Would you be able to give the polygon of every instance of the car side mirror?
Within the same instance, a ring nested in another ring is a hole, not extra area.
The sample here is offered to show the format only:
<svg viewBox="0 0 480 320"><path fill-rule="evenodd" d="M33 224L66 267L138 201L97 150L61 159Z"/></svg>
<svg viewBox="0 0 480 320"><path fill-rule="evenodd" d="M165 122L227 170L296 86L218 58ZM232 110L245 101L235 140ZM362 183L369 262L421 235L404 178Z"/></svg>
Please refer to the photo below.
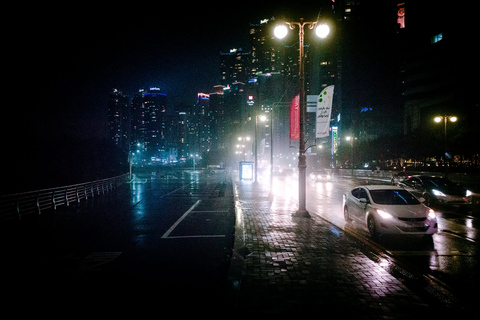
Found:
<svg viewBox="0 0 480 320"><path fill-rule="evenodd" d="M361 198L360 197L359 202L364 204L368 204L370 202L365 198Z"/></svg>
<svg viewBox="0 0 480 320"><path fill-rule="evenodd" d="M426 202L425 201L425 198L421 197L419 197L418 200L422 203Z"/></svg>

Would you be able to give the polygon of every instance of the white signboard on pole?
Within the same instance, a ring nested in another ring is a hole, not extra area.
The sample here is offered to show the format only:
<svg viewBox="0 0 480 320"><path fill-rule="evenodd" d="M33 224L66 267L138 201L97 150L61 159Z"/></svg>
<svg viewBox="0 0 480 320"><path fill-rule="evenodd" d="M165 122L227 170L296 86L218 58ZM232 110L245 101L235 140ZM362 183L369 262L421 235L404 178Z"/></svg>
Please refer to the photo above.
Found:
<svg viewBox="0 0 480 320"><path fill-rule="evenodd" d="M329 130L331 114L334 89L334 85L331 85L322 90L318 97L317 103L316 116L316 138L323 138L329 136Z"/></svg>

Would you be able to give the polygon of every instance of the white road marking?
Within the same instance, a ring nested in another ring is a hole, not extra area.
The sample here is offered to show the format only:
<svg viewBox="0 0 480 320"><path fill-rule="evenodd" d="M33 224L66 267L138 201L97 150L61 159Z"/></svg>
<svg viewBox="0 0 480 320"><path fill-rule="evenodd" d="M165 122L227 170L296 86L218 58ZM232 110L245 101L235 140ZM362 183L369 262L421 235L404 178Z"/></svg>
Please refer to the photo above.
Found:
<svg viewBox="0 0 480 320"><path fill-rule="evenodd" d="M223 235L196 235L174 236L169 236L173 231L187 216L189 214L193 212L198 213L228 213L228 211L217 210L205 211L194 211L194 210L198 205L201 201L202 200L199 200L186 211L168 230L163 234L162 239L176 239L199 238L224 238L227 236Z"/></svg>
<svg viewBox="0 0 480 320"><path fill-rule="evenodd" d="M225 235L191 235L189 236L176 236L166 237L164 238L171 239L175 239L192 238L225 238Z"/></svg>
<svg viewBox="0 0 480 320"><path fill-rule="evenodd" d="M167 238L174 229L180 224L183 219L185 219L188 214L196 207L200 204L201 200L199 200L183 214L163 235L162 238Z"/></svg>

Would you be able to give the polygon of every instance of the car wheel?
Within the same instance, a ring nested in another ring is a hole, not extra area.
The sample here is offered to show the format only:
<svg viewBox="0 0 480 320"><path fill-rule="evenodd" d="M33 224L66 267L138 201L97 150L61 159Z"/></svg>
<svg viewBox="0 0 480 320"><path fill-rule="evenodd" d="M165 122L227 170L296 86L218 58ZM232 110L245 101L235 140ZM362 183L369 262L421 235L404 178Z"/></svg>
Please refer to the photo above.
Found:
<svg viewBox="0 0 480 320"><path fill-rule="evenodd" d="M371 233L372 238L376 238L378 235L378 233L375 219L373 215L369 215L367 219L367 225L370 235Z"/></svg>
<svg viewBox="0 0 480 320"><path fill-rule="evenodd" d="M344 218L347 223L351 223L352 221L352 220L349 215L348 209L345 205L344 210Z"/></svg>

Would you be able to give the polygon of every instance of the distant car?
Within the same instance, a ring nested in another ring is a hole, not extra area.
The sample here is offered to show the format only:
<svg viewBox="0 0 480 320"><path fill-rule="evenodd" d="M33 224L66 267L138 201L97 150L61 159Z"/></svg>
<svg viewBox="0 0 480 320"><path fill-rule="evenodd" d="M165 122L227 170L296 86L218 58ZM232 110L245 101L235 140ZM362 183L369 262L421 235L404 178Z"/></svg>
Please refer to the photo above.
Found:
<svg viewBox="0 0 480 320"><path fill-rule="evenodd" d="M321 170L317 170L311 173L310 174L309 176L312 181L330 181L332 177L330 173L327 170L323 169Z"/></svg>
<svg viewBox="0 0 480 320"><path fill-rule="evenodd" d="M392 185L397 185L397 184L402 182L411 177L412 176L407 175L404 171L393 174L392 175L391 181Z"/></svg>
<svg viewBox="0 0 480 320"><path fill-rule="evenodd" d="M343 195L343 201L344 217L347 222L355 221L360 223L366 225L373 238L381 234L401 234L424 235L432 235L438 231L438 227L435 212L421 203L417 198L406 190L400 187L377 185L360 186Z"/></svg>
<svg viewBox="0 0 480 320"><path fill-rule="evenodd" d="M282 170L276 174L275 175L277 178L278 179L282 180L287 179L291 179L296 177L296 173L294 169L292 168L287 168Z"/></svg>
<svg viewBox="0 0 480 320"><path fill-rule="evenodd" d="M425 205L429 206L436 203L457 204L467 204L471 202L471 198L472 192L445 178L441 177L419 175L417 176L413 176L399 184L401 186L419 198L423 198Z"/></svg>
<svg viewBox="0 0 480 320"><path fill-rule="evenodd" d="M207 172L211 174L220 173L220 172L224 173L225 172L225 168L224 168L219 165L208 165L207 168Z"/></svg>

